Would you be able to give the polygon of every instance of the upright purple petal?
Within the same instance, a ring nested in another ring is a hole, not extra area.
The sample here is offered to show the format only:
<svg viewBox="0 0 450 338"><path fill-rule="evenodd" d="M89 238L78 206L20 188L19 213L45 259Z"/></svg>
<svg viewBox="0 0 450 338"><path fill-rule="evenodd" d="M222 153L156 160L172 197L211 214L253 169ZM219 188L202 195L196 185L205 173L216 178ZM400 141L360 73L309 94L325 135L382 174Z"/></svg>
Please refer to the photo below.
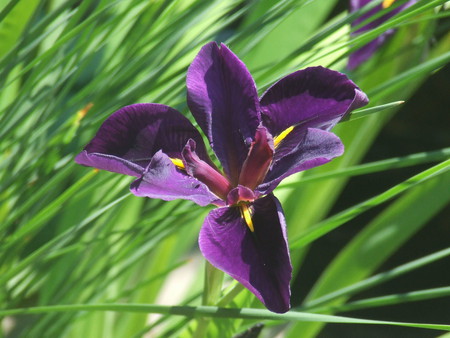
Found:
<svg viewBox="0 0 450 338"><path fill-rule="evenodd" d="M247 187L253 190L262 182L267 172L272 161L274 149L272 137L264 127L260 126L257 130L255 136L255 141L251 145L248 155L242 167L239 178L239 184Z"/></svg>
<svg viewBox="0 0 450 338"><path fill-rule="evenodd" d="M384 9L382 4L380 4L353 21L351 26L355 27L367 20L371 21L356 30L350 35L354 36L376 28L400 12L417 2L417 0L411 0L395 8L395 1L392 6L392 10L382 16L372 20L368 20L373 16ZM371 57L375 53L379 47L383 45L388 38L394 33L394 29L389 29L378 36L373 40L368 43L354 52L349 56L348 69L352 70L356 68ZM350 0L350 12L357 11L372 1L373 0Z"/></svg>
<svg viewBox="0 0 450 338"><path fill-rule="evenodd" d="M267 127L272 135L276 136L289 127L295 125L301 125L305 128L316 128L330 130L340 119L351 111L368 103L367 96L344 74L321 67L311 67L293 73L281 79L268 89L261 98L261 104L263 124Z"/></svg>
<svg viewBox="0 0 450 338"><path fill-rule="evenodd" d="M266 194L272 192L279 183L285 178L295 173L316 167L322 165L343 154L344 147L339 138L331 132L313 128L303 129L299 128L299 131L292 131L279 145L275 151L273 163L263 183L258 186L256 191L261 194Z"/></svg>
<svg viewBox="0 0 450 338"><path fill-rule="evenodd" d="M255 232L251 232L241 215L238 207L228 207L212 210L207 217L201 230L199 238L200 250L208 261L217 268L224 271L244 285L262 301L268 309L274 312L283 313L290 309L290 282L292 270L288 248L285 220L280 203L272 194L255 201L251 207L253 211L252 219Z"/></svg>
<svg viewBox="0 0 450 338"><path fill-rule="evenodd" d="M169 157L161 151L158 151L152 158L141 177L133 182L130 188L131 192L137 196L155 198L159 198L168 201L176 199L185 199L190 200L202 206L210 204L214 204L222 207L225 203L219 199L216 195L212 193L206 185L195 178L188 175L175 167Z"/></svg>
<svg viewBox="0 0 450 338"><path fill-rule="evenodd" d="M223 44L219 47L214 41L203 47L190 66L187 75L187 101L190 109L198 123L207 136L215 153L221 162L227 176L231 179L232 183L237 184L239 170L247 154L249 146L255 134L256 129L260 122L259 103L255 84L245 65Z"/></svg>
<svg viewBox="0 0 450 338"><path fill-rule="evenodd" d="M120 109L114 113L102 124L94 138L90 142L76 158L77 163L101 169L139 177L150 162L152 157L157 151L161 150L170 157L181 158L181 152L189 139L195 140L197 147L196 151L202 159L210 163L202 137L189 120L173 108L159 104L134 104Z"/></svg>

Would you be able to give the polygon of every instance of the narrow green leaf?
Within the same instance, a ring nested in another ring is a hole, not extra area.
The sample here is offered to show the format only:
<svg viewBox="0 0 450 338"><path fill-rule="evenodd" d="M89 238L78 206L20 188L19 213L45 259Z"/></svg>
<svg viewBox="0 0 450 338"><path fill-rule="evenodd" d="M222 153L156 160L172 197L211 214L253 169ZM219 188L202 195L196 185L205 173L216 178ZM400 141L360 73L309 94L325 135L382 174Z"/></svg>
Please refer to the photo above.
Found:
<svg viewBox="0 0 450 338"><path fill-rule="evenodd" d="M348 286L367 277L423 226L450 201L450 191L448 187L450 183L450 176L448 171L443 174L439 174L421 184L416 186L399 199L393 203L369 224L348 244L344 248L325 270L307 297L307 302ZM323 325L316 323L294 325L289 332L291 336L301 331L304 337L315 337ZM345 302L347 297L343 296L333 301L331 305L339 305Z"/></svg>
<svg viewBox="0 0 450 338"><path fill-rule="evenodd" d="M168 314L190 317L234 318L266 320L294 321L301 322L312 322L331 323L354 324L389 325L450 331L450 325L438 324L412 323L373 320L327 315L297 312L292 311L284 314L279 314L273 313L267 310L259 309L241 308L237 309L229 308L222 308L211 306L200 306L196 307L186 306L172 306L141 304L119 304L79 304L48 306L3 310L0 311L0 316L7 316L59 312L90 311L107 311Z"/></svg>
<svg viewBox="0 0 450 338"><path fill-rule="evenodd" d="M376 307L382 306L393 305L416 301L427 300L436 298L449 297L450 295L450 287L442 287L438 288L433 288L431 289L414 291L396 294L360 300L348 303L347 304L328 308L326 307L322 308L323 311L343 312Z"/></svg>
<svg viewBox="0 0 450 338"><path fill-rule="evenodd" d="M450 51L439 56L418 65L410 69L383 83L369 92L368 95L374 99L375 99L385 92L392 92L406 83L424 74L428 74L447 64L450 60Z"/></svg>
<svg viewBox="0 0 450 338"><path fill-rule="evenodd" d="M404 103L406 101L395 101L397 102L393 102L386 104L380 105L373 107L362 109L360 109L356 110L349 115L340 122L343 122L360 118L367 116L371 114L379 112L387 109L396 107Z"/></svg>
<svg viewBox="0 0 450 338"><path fill-rule="evenodd" d="M40 2L39 0L23 0L19 1L11 1L3 10L1 14L6 16L0 22L0 59L16 44Z"/></svg>
<svg viewBox="0 0 450 338"><path fill-rule="evenodd" d="M306 302L299 310L304 311L309 311L340 297L353 295L359 292L388 281L399 276L443 258L450 256L450 248L442 250L402 265L388 271L383 272L361 281L323 296Z"/></svg>
<svg viewBox="0 0 450 338"><path fill-rule="evenodd" d="M448 159L450 156L450 148L442 148L444 149L433 151L420 153L389 159L367 163L327 172L303 177L300 181L296 182L280 184L280 186L276 189L293 188L301 186L306 183L313 182L330 178L343 177L350 177L384 171L394 169L401 168L432 162L440 161Z"/></svg>
<svg viewBox="0 0 450 338"><path fill-rule="evenodd" d="M348 221L354 218L364 212L372 208L393 198L403 192L436 176L448 172L450 168L450 160L447 160L401 183L374 197L337 214L311 228L298 238L292 240L290 246L291 250L302 247L333 230Z"/></svg>

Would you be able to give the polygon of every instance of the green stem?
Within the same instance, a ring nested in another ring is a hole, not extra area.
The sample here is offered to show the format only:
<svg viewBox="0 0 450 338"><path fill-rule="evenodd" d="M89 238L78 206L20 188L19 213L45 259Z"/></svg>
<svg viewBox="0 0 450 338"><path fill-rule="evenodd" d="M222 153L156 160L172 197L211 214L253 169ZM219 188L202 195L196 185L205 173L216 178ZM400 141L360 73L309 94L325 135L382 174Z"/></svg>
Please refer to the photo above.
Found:
<svg viewBox="0 0 450 338"><path fill-rule="evenodd" d="M202 299L202 305L215 305L218 301L220 297L222 286L224 274L223 272L217 269L209 263L210 262L205 261L205 270L204 287ZM197 327L194 336L197 337L205 337L209 323L211 319L210 318L200 317L197 322Z"/></svg>

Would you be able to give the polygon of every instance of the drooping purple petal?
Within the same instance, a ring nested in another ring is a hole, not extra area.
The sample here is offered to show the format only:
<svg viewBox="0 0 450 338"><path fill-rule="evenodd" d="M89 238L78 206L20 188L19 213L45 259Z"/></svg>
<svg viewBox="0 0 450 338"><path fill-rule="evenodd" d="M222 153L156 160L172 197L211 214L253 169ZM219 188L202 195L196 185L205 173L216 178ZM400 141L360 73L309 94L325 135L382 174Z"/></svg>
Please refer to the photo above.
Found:
<svg viewBox="0 0 450 338"><path fill-rule="evenodd" d="M350 111L368 104L367 96L344 74L321 67L311 67L293 73L281 79L268 89L261 97L261 104L263 124L268 128L274 137L290 126L301 124L304 128L317 128L325 130L329 130Z"/></svg>
<svg viewBox="0 0 450 338"><path fill-rule="evenodd" d="M388 38L396 31L392 29L389 29L381 34L376 38L354 52L350 55L347 68L351 71L367 60L376 52L379 47L383 45ZM395 2L392 6L392 10L384 15L369 22L356 30L350 35L354 36L376 28L387 21L394 16L417 2L417 0L410 0L401 5L396 7ZM353 21L351 26L355 27L359 25L384 9L382 4L380 4ZM350 12L357 11L373 0L350 0Z"/></svg>
<svg viewBox="0 0 450 338"><path fill-rule="evenodd" d="M290 309L290 282L292 270L288 248L284 215L279 202L272 194L255 201L251 207L253 211L252 219L255 232L251 232L240 214L239 207L228 207L212 210L207 217L200 232L199 239L200 250L208 261L217 268L224 271L241 283L258 297L268 309L274 312L283 313Z"/></svg>
<svg viewBox="0 0 450 338"><path fill-rule="evenodd" d="M295 173L316 167L322 165L343 154L344 146L338 137L333 133L319 129L311 128L305 129L299 128L299 132L293 131L279 144L275 151L273 163L263 183L258 186L256 191L263 195L272 192L279 183L285 178Z"/></svg>
<svg viewBox="0 0 450 338"><path fill-rule="evenodd" d="M130 189L133 194L139 196L162 199L168 201L176 199L185 199L190 200L202 206L210 204L215 204L222 207L225 203L219 199L216 195L211 192L206 185L195 178L177 169L167 155L159 150L152 158L141 177L132 183Z"/></svg>
<svg viewBox="0 0 450 338"><path fill-rule="evenodd" d="M145 169L140 165L135 163L113 155L98 153L90 153L86 150L81 151L75 158L76 163L87 166L131 176L139 177Z"/></svg>
<svg viewBox="0 0 450 338"><path fill-rule="evenodd" d="M77 163L101 169L139 177L149 163L152 157L157 151L161 150L170 157L181 158L181 152L188 140L193 138L197 145L197 152L203 160L210 162L201 136L188 119L176 110L162 104L134 104L120 109L110 116L102 125L93 139L76 158Z"/></svg>
<svg viewBox="0 0 450 338"><path fill-rule="evenodd" d="M249 146L255 134L256 129L260 122L259 103L255 84L245 65L223 44L219 47L214 41L203 47L190 66L187 75L187 102L192 113L200 126L207 136L215 153L222 164L226 174L231 180L233 184L237 184L239 170L247 154Z"/></svg>

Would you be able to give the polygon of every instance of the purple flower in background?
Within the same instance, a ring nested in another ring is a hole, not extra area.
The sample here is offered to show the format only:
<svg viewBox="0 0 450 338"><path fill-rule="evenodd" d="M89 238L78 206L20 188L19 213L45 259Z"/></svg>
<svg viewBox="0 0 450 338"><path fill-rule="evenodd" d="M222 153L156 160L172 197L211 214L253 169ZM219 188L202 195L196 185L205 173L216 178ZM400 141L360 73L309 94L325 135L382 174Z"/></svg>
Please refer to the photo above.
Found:
<svg viewBox="0 0 450 338"><path fill-rule="evenodd" d="M209 157L200 133L181 113L167 106L159 104L134 104L118 110L105 121L93 139L76 158L76 163L137 177L130 189L135 195L170 200L180 198L190 200L202 206L212 204L219 206L208 214L199 235L200 250L211 264L232 276L252 292L272 311L282 313L290 309L290 283L292 270L287 240L285 219L280 203L272 192L282 179L294 173L324 164L343 153L343 146L339 138L329 131L345 114L368 103L366 95L343 74L320 67L309 68L295 72L279 80L259 98L254 81L246 67L226 46L211 42L203 47L190 66L187 76L187 99L190 110L203 131L223 168L223 172L216 167Z"/></svg>
<svg viewBox="0 0 450 338"><path fill-rule="evenodd" d="M350 55L348 63L348 69L352 70L358 67L362 63L370 58L383 43L394 33L394 29L389 29L370 42L354 52ZM394 8L384 15L372 21L353 32L351 36L354 36L376 28L400 12L417 2L417 0L412 0L406 2L398 7ZM357 19L352 22L352 27L357 26L377 13L394 5L396 0L384 0L381 4L375 7ZM350 0L350 12L356 11L374 0Z"/></svg>

